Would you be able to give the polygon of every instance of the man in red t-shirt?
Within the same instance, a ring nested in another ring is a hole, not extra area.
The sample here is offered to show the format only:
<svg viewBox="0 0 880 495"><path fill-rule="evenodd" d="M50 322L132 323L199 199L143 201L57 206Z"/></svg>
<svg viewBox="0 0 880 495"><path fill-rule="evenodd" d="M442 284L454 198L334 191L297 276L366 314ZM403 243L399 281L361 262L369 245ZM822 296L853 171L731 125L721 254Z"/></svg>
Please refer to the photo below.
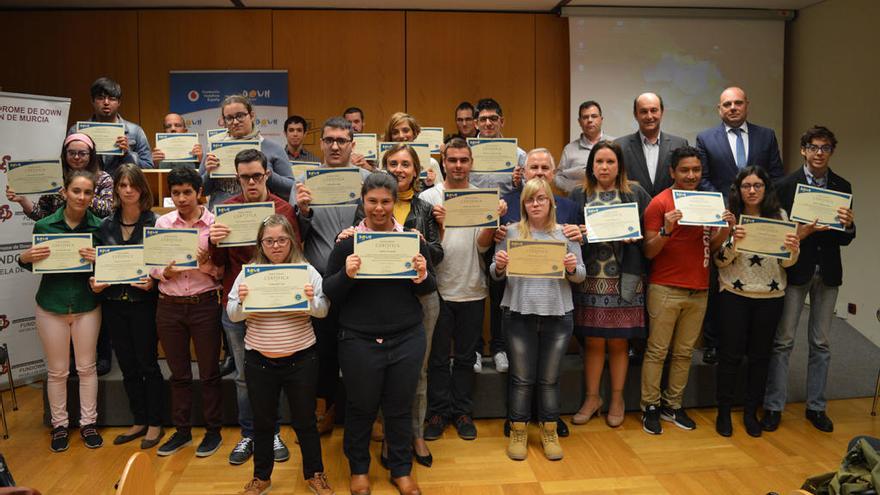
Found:
<svg viewBox="0 0 880 495"><path fill-rule="evenodd" d="M643 411L643 429L650 434L662 434L660 419L671 422L683 429L692 430L697 426L687 415L681 404L684 389L687 384L693 349L700 335L707 302L709 283L709 264L712 252L720 246L735 222L734 216L726 209L722 218L729 224L725 228L678 225L683 213L675 207L672 190L696 190L700 183L702 167L696 148L685 146L673 151L670 162L670 175L674 181L673 185L660 193L651 201L644 214L645 241L643 247L645 256L652 260L650 271L647 304L650 323L650 331L642 367L641 404ZM660 384L666 354L671 354L667 389L661 393Z"/></svg>

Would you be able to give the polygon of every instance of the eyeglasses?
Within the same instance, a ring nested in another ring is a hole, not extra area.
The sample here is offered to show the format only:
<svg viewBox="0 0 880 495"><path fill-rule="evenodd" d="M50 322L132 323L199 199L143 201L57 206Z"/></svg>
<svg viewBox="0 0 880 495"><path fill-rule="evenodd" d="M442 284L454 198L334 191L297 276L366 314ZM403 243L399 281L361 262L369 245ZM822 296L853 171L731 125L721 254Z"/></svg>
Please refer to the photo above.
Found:
<svg viewBox="0 0 880 495"><path fill-rule="evenodd" d="M262 173L249 174L251 175L243 174L238 175L238 177L241 182L248 183L252 181L256 183L260 183L268 174Z"/></svg>
<svg viewBox="0 0 880 495"><path fill-rule="evenodd" d="M290 244L291 239L288 237L280 237L276 239L274 238L265 238L261 240L262 247L269 248L273 246L277 245L281 247L285 247Z"/></svg>
<svg viewBox="0 0 880 495"><path fill-rule="evenodd" d="M533 205L531 204L539 205L543 205L548 203L549 202L549 198L545 196L541 196L537 197L534 197L524 200L525 205Z"/></svg>
<svg viewBox="0 0 880 495"><path fill-rule="evenodd" d="M340 147L344 146L352 141L351 139L343 138L337 138L325 137L321 139L321 140L324 145L331 147L335 144Z"/></svg>
<svg viewBox="0 0 880 495"><path fill-rule="evenodd" d="M835 148L831 145L824 145L820 146L812 144L805 145L805 149L811 152L816 152L821 151L824 153L831 153Z"/></svg>
<svg viewBox="0 0 880 495"><path fill-rule="evenodd" d="M498 115L487 115L485 116L479 116L477 120L482 123L485 123L490 121L494 123L498 122L499 121L501 117Z"/></svg>
<svg viewBox="0 0 880 495"><path fill-rule="evenodd" d="M762 183L756 183L748 184L744 183L740 185L740 189L743 191L747 191L753 189L756 191L760 191L764 189L765 188L765 184L761 182Z"/></svg>
<svg viewBox="0 0 880 495"><path fill-rule="evenodd" d="M86 158L90 156L90 151L74 150L68 150L67 149L66 154L68 158Z"/></svg>
<svg viewBox="0 0 880 495"><path fill-rule="evenodd" d="M234 122L232 121L244 122L244 119L250 115L249 113L245 112L240 112L233 115L224 115L223 120L226 124L230 124Z"/></svg>

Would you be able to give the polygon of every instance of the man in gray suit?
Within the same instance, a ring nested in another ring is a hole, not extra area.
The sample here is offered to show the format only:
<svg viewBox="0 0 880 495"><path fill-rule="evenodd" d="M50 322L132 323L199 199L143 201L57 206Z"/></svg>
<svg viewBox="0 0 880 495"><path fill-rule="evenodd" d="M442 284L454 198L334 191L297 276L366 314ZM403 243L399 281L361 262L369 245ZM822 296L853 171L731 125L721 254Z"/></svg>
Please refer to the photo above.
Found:
<svg viewBox="0 0 880 495"><path fill-rule="evenodd" d="M654 93L643 93L634 100L633 113L639 127L637 132L617 139L616 142L622 147L624 165L629 179L637 181L653 198L673 183L669 174L670 158L673 150L688 145L687 139L661 132L660 126L664 109L662 98Z"/></svg>

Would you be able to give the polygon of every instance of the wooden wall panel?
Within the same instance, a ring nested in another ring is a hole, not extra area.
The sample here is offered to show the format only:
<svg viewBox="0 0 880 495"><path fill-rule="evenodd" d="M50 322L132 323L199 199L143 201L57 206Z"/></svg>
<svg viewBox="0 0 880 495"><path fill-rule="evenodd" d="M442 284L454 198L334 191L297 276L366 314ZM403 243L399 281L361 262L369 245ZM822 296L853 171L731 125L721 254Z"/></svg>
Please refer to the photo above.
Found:
<svg viewBox="0 0 880 495"><path fill-rule="evenodd" d="M6 11L2 13L6 46L3 52L3 70L0 74L0 86L4 91L67 97L72 98L70 122L87 119L92 112L89 94L90 84L100 76L108 76L119 82L123 89L122 116L137 122L140 118L139 101L137 35L137 13L133 11L108 11L98 10L85 12L69 11Z"/></svg>
<svg viewBox="0 0 880 495"><path fill-rule="evenodd" d="M493 97L501 104L505 118L504 136L519 138L521 148L528 149L535 145L535 16L530 14L460 13L440 12L408 12L406 31L407 110L416 117L422 125L433 126L441 125L448 131L454 130L454 109L461 100L475 102L482 97Z"/></svg>
<svg viewBox="0 0 880 495"><path fill-rule="evenodd" d="M536 55L535 78L536 92L535 111L536 115L535 132L535 146L546 147L551 151L557 161L561 158L562 149L568 141L567 136L570 116L569 103L570 96L568 19L552 15L537 14L535 39Z"/></svg>
<svg viewBox="0 0 880 495"><path fill-rule="evenodd" d="M151 143L155 132L161 132L162 118L169 110L169 70L272 69L271 10L141 10L138 15L139 65L141 84L142 125Z"/></svg>

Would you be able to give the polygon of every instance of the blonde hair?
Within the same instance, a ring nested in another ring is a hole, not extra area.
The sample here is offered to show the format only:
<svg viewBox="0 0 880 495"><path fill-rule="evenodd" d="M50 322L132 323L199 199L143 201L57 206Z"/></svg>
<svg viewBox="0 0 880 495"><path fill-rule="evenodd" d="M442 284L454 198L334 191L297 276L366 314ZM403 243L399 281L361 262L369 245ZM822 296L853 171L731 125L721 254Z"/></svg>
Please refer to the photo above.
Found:
<svg viewBox="0 0 880 495"><path fill-rule="evenodd" d="M526 183L523 188L520 199L520 210L521 218L518 225L519 233L520 237L524 239L531 239L531 230L525 202L536 196L539 192L543 191L547 194L550 206L548 217L544 229L545 232L554 232L558 227L556 220L556 208L555 199L551 188L548 182L541 178L533 178Z"/></svg>
<svg viewBox="0 0 880 495"><path fill-rule="evenodd" d="M297 241L296 235L290 223L285 216L274 214L265 218L260 224L257 236L257 243L251 263L260 264L273 264L266 255L262 245L263 236L266 228L276 226L281 226L284 232L290 239L290 250L287 257L280 263L301 263L307 261L304 256Z"/></svg>
<svg viewBox="0 0 880 495"><path fill-rule="evenodd" d="M420 126L414 117L404 112L396 112L390 117L384 138L387 141L392 141L393 132L396 127L402 123L408 124L412 130L415 138L419 135L421 130Z"/></svg>
<svg viewBox="0 0 880 495"><path fill-rule="evenodd" d="M409 155L414 171L414 177L410 188L415 192L421 192L420 175L422 169L419 158L414 148L407 143L401 142L394 145L383 153L380 167L388 173L388 157L401 151L406 151Z"/></svg>

